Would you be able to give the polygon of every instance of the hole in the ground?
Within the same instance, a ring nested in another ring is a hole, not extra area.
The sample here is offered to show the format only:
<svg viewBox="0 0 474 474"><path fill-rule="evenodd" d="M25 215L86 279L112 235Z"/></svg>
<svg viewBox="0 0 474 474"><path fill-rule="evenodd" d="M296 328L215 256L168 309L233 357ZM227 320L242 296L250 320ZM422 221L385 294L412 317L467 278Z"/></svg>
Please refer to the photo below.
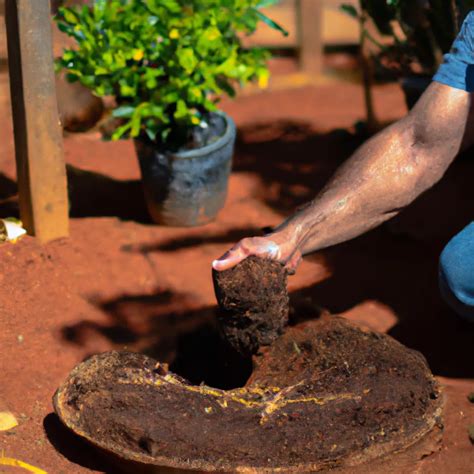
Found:
<svg viewBox="0 0 474 474"><path fill-rule="evenodd" d="M196 385L203 383L212 387L223 389L230 389L244 386L252 372L252 358L245 358L238 354L223 341L215 327L211 324L198 327L193 331L180 336L177 342L176 356L170 366L170 370Z"/></svg>

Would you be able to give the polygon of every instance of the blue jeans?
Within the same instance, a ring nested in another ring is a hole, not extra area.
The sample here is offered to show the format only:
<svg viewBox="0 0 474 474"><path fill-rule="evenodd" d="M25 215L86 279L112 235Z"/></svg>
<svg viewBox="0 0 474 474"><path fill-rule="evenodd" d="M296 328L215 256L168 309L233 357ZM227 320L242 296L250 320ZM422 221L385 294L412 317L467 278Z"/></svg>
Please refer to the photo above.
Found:
<svg viewBox="0 0 474 474"><path fill-rule="evenodd" d="M441 293L448 305L464 318L474 322L474 221L448 242L440 257L439 274L439 280Z"/></svg>

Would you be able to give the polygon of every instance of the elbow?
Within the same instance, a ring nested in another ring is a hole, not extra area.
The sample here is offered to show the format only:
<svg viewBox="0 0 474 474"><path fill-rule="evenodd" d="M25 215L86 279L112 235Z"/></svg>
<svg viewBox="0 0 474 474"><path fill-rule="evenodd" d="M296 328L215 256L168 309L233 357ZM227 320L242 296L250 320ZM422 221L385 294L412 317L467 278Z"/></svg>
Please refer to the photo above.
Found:
<svg viewBox="0 0 474 474"><path fill-rule="evenodd" d="M409 125L406 129L408 149L405 160L400 163L399 171L402 181L409 183L411 200L415 199L418 195L432 187L442 178L459 151L459 143L446 137L442 139L434 133L429 133L428 129L409 116Z"/></svg>
<svg viewBox="0 0 474 474"><path fill-rule="evenodd" d="M441 180L445 173L451 161L446 158L446 153L435 152L431 149L423 145L415 145L411 146L409 159L405 162L401 163L398 172L398 176L399 189L401 198L399 207L404 208L410 204L423 193L428 190Z"/></svg>
<svg viewBox="0 0 474 474"><path fill-rule="evenodd" d="M459 146L448 139L443 143L433 140L424 139L426 140L415 140L411 148L410 158L408 167L413 166L413 176L416 186L425 190L436 184L444 175L452 162L453 162L459 151Z"/></svg>

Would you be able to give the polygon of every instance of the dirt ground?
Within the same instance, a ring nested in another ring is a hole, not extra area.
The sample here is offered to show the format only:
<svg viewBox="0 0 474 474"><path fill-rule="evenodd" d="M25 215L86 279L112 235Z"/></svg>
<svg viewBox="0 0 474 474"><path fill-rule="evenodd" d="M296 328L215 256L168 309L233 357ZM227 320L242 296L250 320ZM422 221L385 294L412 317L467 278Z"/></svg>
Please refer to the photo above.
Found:
<svg viewBox="0 0 474 474"><path fill-rule="evenodd" d="M65 431L52 413L51 396L72 368L90 354L114 348L138 349L159 359L175 363L181 374L207 383L236 384L248 375L248 366L229 383L218 379L212 339L215 304L209 263L241 237L259 233L262 227L275 225L296 206L313 197L337 167L362 141L353 132L353 124L364 116L362 90L355 83L332 83L244 96L223 106L240 127L228 202L214 223L195 229L162 228L148 223L138 180L139 172L131 142L103 143L95 133L67 136L65 142L67 162L77 168L71 174L71 237L42 246L32 237L0 246L0 400L18 417L19 427L0 434L0 452L46 470L50 474L114 472L95 452ZM437 290L437 258L449 238L473 219L474 160L461 156L443 181L393 222L351 242L308 256L289 283L294 306L293 320L315 316L323 308L387 333L410 347L421 350L444 387L447 402L444 440L439 452L414 464L408 473L474 473L474 450L467 436L468 425L474 422L474 407L466 398L474 388L474 328L463 323L444 305ZM7 199L16 194L13 149L5 75L1 78L0 216L7 216L15 213L15 201ZM383 121L392 121L406 112L398 85L378 86L375 91L376 110ZM0 472L19 472L23 469L0 466Z"/></svg>

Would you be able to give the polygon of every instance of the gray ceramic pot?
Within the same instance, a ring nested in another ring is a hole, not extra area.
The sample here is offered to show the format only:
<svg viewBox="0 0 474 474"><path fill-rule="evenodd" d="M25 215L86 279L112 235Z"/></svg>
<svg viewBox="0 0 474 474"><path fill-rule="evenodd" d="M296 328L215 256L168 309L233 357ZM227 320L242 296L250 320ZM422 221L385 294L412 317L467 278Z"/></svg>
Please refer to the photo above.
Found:
<svg viewBox="0 0 474 474"><path fill-rule="evenodd" d="M230 117L224 114L226 121L226 130L223 136L215 142L204 147L192 150L174 153L164 153L156 149L151 143L144 140L135 139L135 146L139 161L145 195L149 212L154 222L164 225L173 226L195 226L204 224L213 220L224 205L227 193L228 179L230 173L236 133L235 125Z"/></svg>

